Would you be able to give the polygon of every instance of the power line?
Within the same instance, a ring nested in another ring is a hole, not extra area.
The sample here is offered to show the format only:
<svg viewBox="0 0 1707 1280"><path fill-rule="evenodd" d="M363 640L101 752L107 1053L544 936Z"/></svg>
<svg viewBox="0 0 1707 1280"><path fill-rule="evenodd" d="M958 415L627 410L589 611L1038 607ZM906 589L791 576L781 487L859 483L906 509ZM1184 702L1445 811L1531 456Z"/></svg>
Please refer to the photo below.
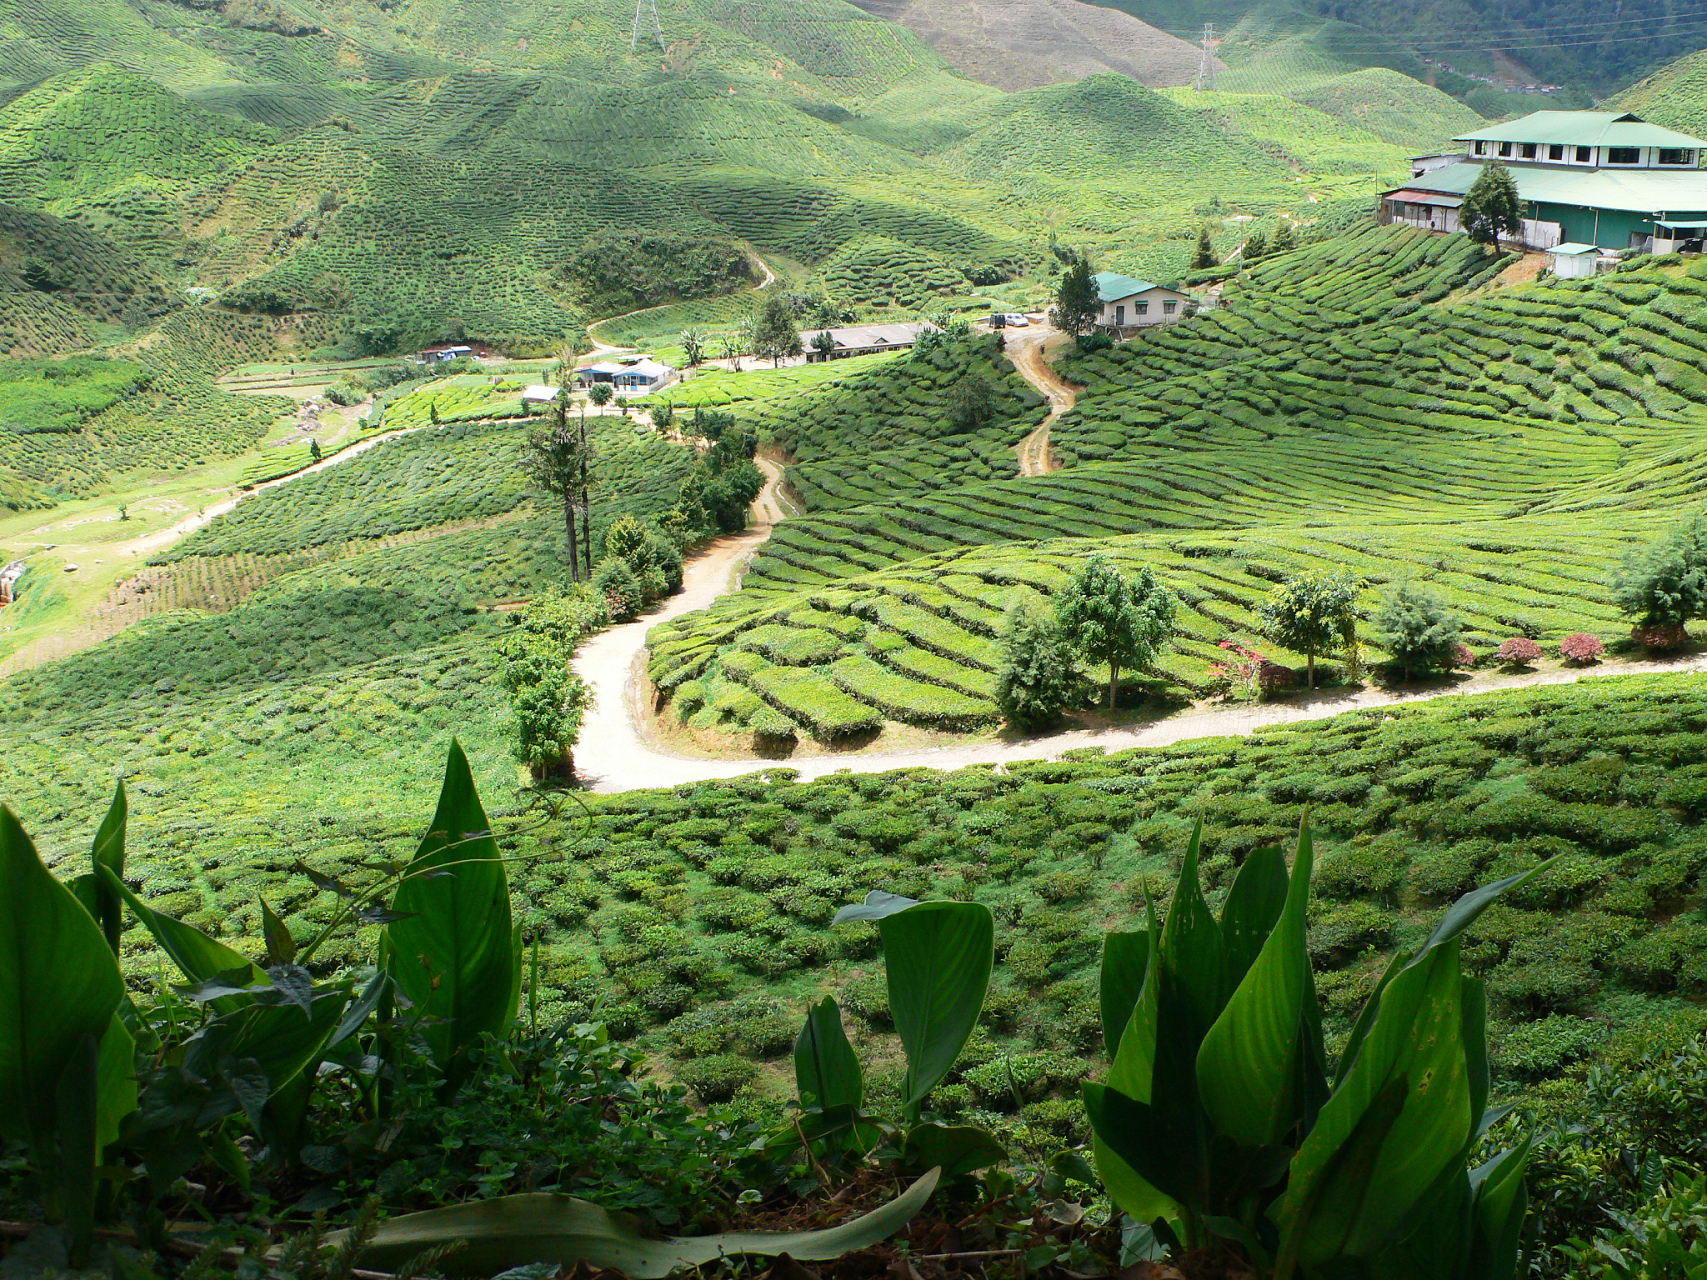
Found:
<svg viewBox="0 0 1707 1280"><path fill-rule="evenodd" d="M1467 36L1460 27L1455 30L1394 32L1389 38L1362 27L1357 37L1336 39L1330 47L1350 52L1384 52L1397 46L1449 50L1526 47L1539 48L1566 47L1656 39L1681 33L1678 28L1688 28L1707 20L1707 10L1679 14L1639 16L1603 23L1568 24L1537 30ZM1621 29L1626 30L1638 23L1662 24L1653 31L1624 35L1610 34ZM1556 37L1581 36L1600 30L1608 31L1607 35L1586 39L1565 40ZM1198 33L1168 32L1183 40L1192 40Z"/></svg>
<svg viewBox="0 0 1707 1280"><path fill-rule="evenodd" d="M1215 34L1214 24L1207 21L1202 29L1200 62L1196 79L1196 89L1202 92L1206 78L1210 92L1215 90L1215 59L1213 49Z"/></svg>

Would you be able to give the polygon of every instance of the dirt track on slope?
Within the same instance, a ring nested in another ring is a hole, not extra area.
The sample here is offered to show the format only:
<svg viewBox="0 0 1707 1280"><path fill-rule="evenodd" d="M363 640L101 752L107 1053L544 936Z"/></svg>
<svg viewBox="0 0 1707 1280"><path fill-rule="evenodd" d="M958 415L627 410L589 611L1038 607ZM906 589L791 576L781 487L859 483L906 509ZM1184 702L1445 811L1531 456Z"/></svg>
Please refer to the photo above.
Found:
<svg viewBox="0 0 1707 1280"><path fill-rule="evenodd" d="M1058 377L1045 358L1045 347L1050 339L1060 336L1059 331L1045 324L1026 330L1005 330L1007 354L1023 378L1048 399L1051 407L1048 417L1016 447L1021 476L1037 476L1059 469L1050 453L1050 427L1054 420L1072 408L1076 402L1076 389Z"/></svg>

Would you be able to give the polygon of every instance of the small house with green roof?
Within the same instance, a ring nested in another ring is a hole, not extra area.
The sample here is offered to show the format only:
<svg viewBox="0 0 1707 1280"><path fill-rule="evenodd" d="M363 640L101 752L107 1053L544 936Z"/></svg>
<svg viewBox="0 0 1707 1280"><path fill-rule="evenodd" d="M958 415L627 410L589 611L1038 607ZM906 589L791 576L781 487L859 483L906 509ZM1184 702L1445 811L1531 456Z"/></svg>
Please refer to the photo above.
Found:
<svg viewBox="0 0 1707 1280"><path fill-rule="evenodd" d="M1488 126L1457 137L1465 151L1443 165L1439 156L1414 161L1411 181L1383 195L1381 220L1446 232L1459 231L1458 208L1486 165L1497 161L1508 167L1522 204L1524 246L1545 251L1565 242L1618 250L1639 246L1661 252L1700 245L1707 228L1707 172L1700 167L1707 142L1624 113L1604 111L1540 111L1510 122Z"/></svg>
<svg viewBox="0 0 1707 1280"><path fill-rule="evenodd" d="M1170 324L1185 317L1189 296L1176 290L1113 272L1101 272L1091 277L1098 293L1100 309L1096 323L1099 328L1109 329L1123 335L1126 331L1161 324Z"/></svg>

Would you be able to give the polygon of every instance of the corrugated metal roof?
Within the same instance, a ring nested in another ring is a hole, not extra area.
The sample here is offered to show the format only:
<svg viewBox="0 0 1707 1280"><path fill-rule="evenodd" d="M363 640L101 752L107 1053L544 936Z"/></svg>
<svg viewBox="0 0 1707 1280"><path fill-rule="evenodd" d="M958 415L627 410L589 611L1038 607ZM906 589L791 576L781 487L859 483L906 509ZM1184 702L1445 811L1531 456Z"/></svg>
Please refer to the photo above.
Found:
<svg viewBox="0 0 1707 1280"><path fill-rule="evenodd" d="M1613 170L1578 170L1507 166L1521 200L1645 213L1707 212L1707 171ZM1462 196L1467 193L1485 166L1476 161L1464 161L1412 178L1405 189Z"/></svg>
<svg viewBox="0 0 1707 1280"><path fill-rule="evenodd" d="M1391 192L1386 198L1401 202L1458 207L1462 202L1462 197L1409 189Z"/></svg>
<svg viewBox="0 0 1707 1280"><path fill-rule="evenodd" d="M1590 253L1597 253L1599 250L1598 246L1575 242L1568 242L1553 246L1547 252L1557 255L1574 256Z"/></svg>
<svg viewBox="0 0 1707 1280"><path fill-rule="evenodd" d="M1631 114L1599 111L1560 111L1548 110L1533 113L1517 120L1493 125L1457 136L1454 141L1485 141L1548 144L1558 143L1594 146L1611 146L1707 148L1706 142L1664 127L1648 123Z"/></svg>
<svg viewBox="0 0 1707 1280"><path fill-rule="evenodd" d="M927 322L907 322L876 325L856 326L804 332L802 336L807 349L812 349L813 340L821 333L828 332L838 348L858 349L889 346L901 347L913 345L922 331L936 328Z"/></svg>
<svg viewBox="0 0 1707 1280"><path fill-rule="evenodd" d="M1128 298L1134 295L1163 287L1153 282L1133 278L1114 272L1101 272L1091 277L1097 287L1099 300L1106 303Z"/></svg>

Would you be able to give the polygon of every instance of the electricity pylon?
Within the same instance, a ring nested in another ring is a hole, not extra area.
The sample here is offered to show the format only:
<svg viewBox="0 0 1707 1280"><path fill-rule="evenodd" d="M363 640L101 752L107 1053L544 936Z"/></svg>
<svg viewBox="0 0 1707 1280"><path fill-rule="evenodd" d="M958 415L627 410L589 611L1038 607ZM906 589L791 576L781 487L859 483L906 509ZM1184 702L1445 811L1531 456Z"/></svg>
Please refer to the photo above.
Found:
<svg viewBox="0 0 1707 1280"><path fill-rule="evenodd" d="M651 34L656 40L661 50L667 48L658 13L656 0L638 0L631 39L631 51L637 50L638 40L641 30L644 11L649 7L651 20Z"/></svg>
<svg viewBox="0 0 1707 1280"><path fill-rule="evenodd" d="M1211 91L1215 90L1215 73L1213 47L1215 32L1213 23L1206 23L1203 27L1200 61L1195 87L1198 92L1204 90L1206 78Z"/></svg>

